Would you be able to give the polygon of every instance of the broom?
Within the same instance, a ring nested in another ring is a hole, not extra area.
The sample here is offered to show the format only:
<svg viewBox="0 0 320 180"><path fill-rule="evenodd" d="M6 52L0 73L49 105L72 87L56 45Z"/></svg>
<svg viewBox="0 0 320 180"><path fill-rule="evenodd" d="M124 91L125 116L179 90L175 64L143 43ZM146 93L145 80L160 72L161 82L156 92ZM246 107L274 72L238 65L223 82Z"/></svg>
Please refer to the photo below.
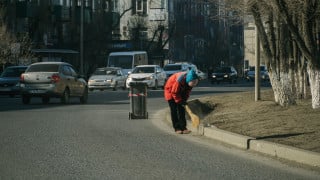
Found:
<svg viewBox="0 0 320 180"><path fill-rule="evenodd" d="M198 116L192 112L189 106L187 105L185 105L185 108L187 112L191 118L192 123L193 127L197 128L199 126L200 120Z"/></svg>

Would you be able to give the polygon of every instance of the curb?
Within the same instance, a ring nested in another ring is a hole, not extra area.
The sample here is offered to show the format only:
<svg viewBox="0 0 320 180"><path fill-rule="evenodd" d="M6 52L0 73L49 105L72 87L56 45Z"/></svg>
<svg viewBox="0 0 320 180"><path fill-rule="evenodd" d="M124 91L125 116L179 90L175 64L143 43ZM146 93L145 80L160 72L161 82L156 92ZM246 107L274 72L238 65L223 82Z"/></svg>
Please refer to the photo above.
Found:
<svg viewBox="0 0 320 180"><path fill-rule="evenodd" d="M216 127L205 127L201 123L198 128L194 128L191 124L193 123L188 122L186 127L198 135L200 135L234 146L239 148L253 151L261 153L275 157L288 160L293 161L307 165L316 167L320 167L320 153L314 152L293 147L276 143L260 140L255 139L255 138L238 134L223 130L219 129ZM166 110L165 121L171 123L171 119L168 107Z"/></svg>

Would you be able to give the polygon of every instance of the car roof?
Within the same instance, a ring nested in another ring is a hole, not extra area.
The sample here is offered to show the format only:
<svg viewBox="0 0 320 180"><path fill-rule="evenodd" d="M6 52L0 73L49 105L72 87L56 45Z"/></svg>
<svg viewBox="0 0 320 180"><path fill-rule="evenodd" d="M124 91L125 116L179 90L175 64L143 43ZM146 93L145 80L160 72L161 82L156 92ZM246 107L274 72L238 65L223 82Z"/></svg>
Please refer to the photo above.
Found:
<svg viewBox="0 0 320 180"><path fill-rule="evenodd" d="M123 68L118 67L99 67L101 68L96 68L96 70L103 70L110 69L119 70Z"/></svg>
<svg viewBox="0 0 320 180"><path fill-rule="evenodd" d="M172 64L167 64L164 66L178 66L184 64L182 63L176 63Z"/></svg>
<svg viewBox="0 0 320 180"><path fill-rule="evenodd" d="M32 65L48 64L64 65L71 65L71 64L64 62L55 62L50 61L46 62L39 62L31 64Z"/></svg>
<svg viewBox="0 0 320 180"><path fill-rule="evenodd" d="M140 66L135 66L138 67L157 67L159 65L138 65Z"/></svg>
<svg viewBox="0 0 320 180"><path fill-rule="evenodd" d="M110 56L119 55L132 55L141 54L145 54L148 52L144 51L126 51L122 52L112 52L108 55Z"/></svg>

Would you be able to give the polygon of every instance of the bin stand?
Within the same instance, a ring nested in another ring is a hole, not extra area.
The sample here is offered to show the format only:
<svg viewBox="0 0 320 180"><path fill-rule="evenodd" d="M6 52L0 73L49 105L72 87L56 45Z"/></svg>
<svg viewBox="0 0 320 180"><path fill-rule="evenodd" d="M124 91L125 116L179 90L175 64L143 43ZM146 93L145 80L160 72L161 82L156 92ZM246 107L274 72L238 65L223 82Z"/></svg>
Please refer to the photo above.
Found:
<svg viewBox="0 0 320 180"><path fill-rule="evenodd" d="M129 119L148 119L147 105L146 101L147 95L147 85L146 83L138 82L134 82L130 83L130 89L129 93L130 101L130 106Z"/></svg>

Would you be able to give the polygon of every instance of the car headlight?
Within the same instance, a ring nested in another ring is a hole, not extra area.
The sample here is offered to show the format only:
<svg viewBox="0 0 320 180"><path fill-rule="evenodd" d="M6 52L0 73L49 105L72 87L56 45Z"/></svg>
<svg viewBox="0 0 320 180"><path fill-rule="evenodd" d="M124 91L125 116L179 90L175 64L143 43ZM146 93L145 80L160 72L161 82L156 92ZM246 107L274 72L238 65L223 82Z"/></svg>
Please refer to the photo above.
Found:
<svg viewBox="0 0 320 180"><path fill-rule="evenodd" d="M150 80L154 79L154 76L150 76L145 78L147 79L145 80Z"/></svg>
<svg viewBox="0 0 320 180"><path fill-rule="evenodd" d="M212 75L212 78L216 78L216 75Z"/></svg>
<svg viewBox="0 0 320 180"><path fill-rule="evenodd" d="M228 78L230 76L226 74L225 76L224 74L224 78Z"/></svg>
<svg viewBox="0 0 320 180"><path fill-rule="evenodd" d="M107 80L105 81L110 83L114 80L112 79L106 79Z"/></svg>

